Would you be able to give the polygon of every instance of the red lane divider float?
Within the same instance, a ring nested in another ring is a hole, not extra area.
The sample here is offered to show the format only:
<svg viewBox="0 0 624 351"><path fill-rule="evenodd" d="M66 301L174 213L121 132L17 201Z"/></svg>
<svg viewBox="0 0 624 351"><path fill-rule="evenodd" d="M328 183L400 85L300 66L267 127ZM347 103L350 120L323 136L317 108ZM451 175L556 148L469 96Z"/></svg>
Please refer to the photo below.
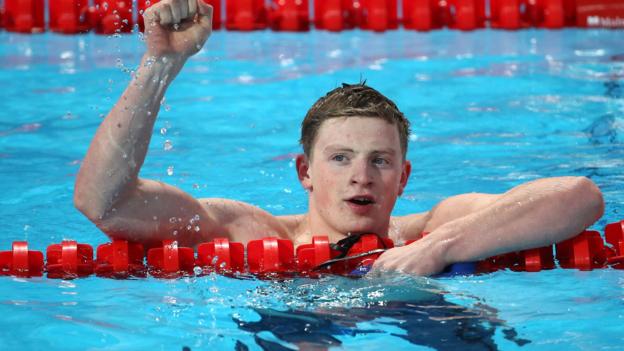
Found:
<svg viewBox="0 0 624 351"><path fill-rule="evenodd" d="M290 274L294 274L296 270L295 262L294 249L292 241L285 239L279 239L274 237L262 238L264 239L250 241L247 246L247 260L249 273L259 275L268 275L273 273Z"/></svg>
<svg viewBox="0 0 624 351"><path fill-rule="evenodd" d="M196 258L192 248L178 246L177 241L165 240L162 247L150 249L147 253L147 268L144 264L144 250L142 245L121 240L101 245L97 249L97 259L93 261L93 250L91 246L68 240L49 246L46 251L47 261L45 265L42 252L29 250L27 243L22 241L13 242L12 251L0 251L0 275L9 275L21 277L35 277L47 272L48 278L69 279L94 275L112 278L144 277L148 274L160 278L173 278L206 274L213 272L224 274L248 273L263 277L279 277L302 276L317 277L321 274L358 275L366 271L385 250L394 247L392 240L372 234L362 236L348 248L341 248L330 243L327 236L314 236L310 244L299 245L296 249L290 240L271 237L250 241L247 245L246 257L244 245L221 237L199 245ZM624 270L624 221L606 225L605 229L606 245L598 231L585 231L575 237L556 244L554 255L552 246L499 255L472 264L477 268L457 268L455 274L486 273L504 269L533 272L555 268L555 257L559 267L586 270L609 267ZM452 265L447 273L454 273Z"/></svg>
<svg viewBox="0 0 624 351"><path fill-rule="evenodd" d="M315 28L330 31L340 31L354 28L356 20L356 8L360 8L361 4L359 1L337 0L314 0L314 22ZM353 5L357 3L357 7Z"/></svg>
<svg viewBox="0 0 624 351"><path fill-rule="evenodd" d="M226 19L225 28L229 30L248 31L264 29L268 27L267 10L263 0L228 0L226 3Z"/></svg>
<svg viewBox="0 0 624 351"><path fill-rule="evenodd" d="M96 33L108 35L118 33L131 33L134 23L132 2L129 0L95 0L95 8L91 8L90 11L91 22Z"/></svg>
<svg viewBox="0 0 624 351"><path fill-rule="evenodd" d="M555 29L572 26L583 27L624 28L624 8L620 0L491 0L487 2L483 0L401 0L401 7L396 0L313 0L314 14L312 18L309 9L309 0L270 0L267 5L264 0L202 0L214 7L213 16L213 29L219 29L222 23L221 14L222 2L225 1L225 28L229 30L248 31L270 28L277 31L308 31L312 21L317 29L339 31L356 28L381 32L398 28L401 22L406 29L424 31L446 27L461 30L471 30L487 27L514 30L530 27ZM88 6L89 0L49 0L49 29L56 32L71 34L93 30L99 34L129 33L137 22L140 29L144 29L142 14L150 6L159 0L138 0L136 19L131 0L93 0L93 6ZM25 33L37 33L45 30L45 0L6 0L4 10L0 10L0 27L4 26L9 31Z"/></svg>
<svg viewBox="0 0 624 351"><path fill-rule="evenodd" d="M44 0L5 0L5 7L4 26L9 31L23 33L39 33L45 31L44 14Z"/></svg>
<svg viewBox="0 0 624 351"><path fill-rule="evenodd" d="M311 244L305 244L297 246L296 254L298 261L298 271L305 275L316 275L314 268L329 260L333 257L337 256L338 252L331 249L328 237L326 236L314 236ZM318 271L324 273L332 273L328 268Z"/></svg>
<svg viewBox="0 0 624 351"><path fill-rule="evenodd" d="M522 251L519 258L521 271L534 272L538 272L542 270L554 269L555 265L552 245L547 247L539 248Z"/></svg>
<svg viewBox="0 0 624 351"><path fill-rule="evenodd" d="M577 268L581 270L590 270L603 267L606 263L607 257L607 249L604 244L599 232L595 231L584 231L580 235L557 244L556 246L557 254L556 256L559 263L563 268Z"/></svg>
<svg viewBox="0 0 624 351"><path fill-rule="evenodd" d="M114 240L113 242L98 246L97 251L97 257L94 270L96 275L105 277L122 278L126 278L130 276L141 277L146 277L146 268L143 263L144 255L144 249L142 245L137 243L130 243L124 240Z"/></svg>
<svg viewBox="0 0 624 351"><path fill-rule="evenodd" d="M161 278L174 278L184 274L189 276L194 274L195 260L193 248L183 247L179 247L177 241L173 240L164 240L162 248L153 248L148 250L147 261L150 275Z"/></svg>
<svg viewBox="0 0 624 351"><path fill-rule="evenodd" d="M396 29L399 27L398 11L398 5L397 0L361 0L361 6L355 9L358 13L359 20L357 22L358 26L362 29L380 32Z"/></svg>
<svg viewBox="0 0 624 351"><path fill-rule="evenodd" d="M612 223L607 225L605 229L605 234L606 240L611 246L607 251L607 263L615 268L620 269L624 269L624 221L620 221L622 222Z"/></svg>
<svg viewBox="0 0 624 351"><path fill-rule="evenodd" d="M46 253L47 261L47 273L49 278L55 278L68 279L78 277L84 277L93 274L93 248L86 244L79 244L75 241L66 240L59 244L54 244L49 246Z"/></svg>
<svg viewBox="0 0 624 351"><path fill-rule="evenodd" d="M13 243L11 251L6 251L0 252L0 275L10 275L20 277L31 277L42 276L44 268L44 260L43 253L39 251L29 251L27 242L23 241L17 241Z"/></svg>
<svg viewBox="0 0 624 351"><path fill-rule="evenodd" d="M477 272L482 273L490 273L498 270L509 269L515 271L538 272L542 270L554 269L555 265L552 246L533 249L517 252L494 256L477 263Z"/></svg>
<svg viewBox="0 0 624 351"><path fill-rule="evenodd" d="M242 273L245 269L245 255L243 243L230 243L228 239L224 238L216 238L212 242L200 244L198 247L198 251L196 265L202 268L202 272L208 272L215 271L220 274L235 273Z"/></svg>
<svg viewBox="0 0 624 351"><path fill-rule="evenodd" d="M308 31L310 27L309 5L308 0L271 0L268 12L268 24L271 29L277 31Z"/></svg>
<svg viewBox="0 0 624 351"><path fill-rule="evenodd" d="M49 27L52 31L65 34L73 34L87 32L91 29L92 25L89 21L89 9L87 0L49 0Z"/></svg>

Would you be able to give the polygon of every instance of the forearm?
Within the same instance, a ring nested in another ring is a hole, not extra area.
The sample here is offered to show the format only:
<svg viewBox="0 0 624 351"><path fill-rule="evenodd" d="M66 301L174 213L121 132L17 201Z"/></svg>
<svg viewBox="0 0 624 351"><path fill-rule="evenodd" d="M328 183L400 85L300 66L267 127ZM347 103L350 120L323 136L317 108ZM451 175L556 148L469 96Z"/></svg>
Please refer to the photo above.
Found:
<svg viewBox="0 0 624 351"><path fill-rule="evenodd" d="M447 223L439 227L423 239L424 243L439 247L447 263L475 261L503 253L545 246L567 239L581 232L602 216L604 206L601 194L592 182L585 178L569 178L544 179L520 186L504 194L492 204L476 212Z"/></svg>
<svg viewBox="0 0 624 351"><path fill-rule="evenodd" d="M144 57L138 70L126 90L100 126L90 146L77 176L74 197L75 205L91 219L102 219L113 208L116 201L136 186L139 172L145 158L162 98L167 88L184 64L184 59L162 58L157 59Z"/></svg>

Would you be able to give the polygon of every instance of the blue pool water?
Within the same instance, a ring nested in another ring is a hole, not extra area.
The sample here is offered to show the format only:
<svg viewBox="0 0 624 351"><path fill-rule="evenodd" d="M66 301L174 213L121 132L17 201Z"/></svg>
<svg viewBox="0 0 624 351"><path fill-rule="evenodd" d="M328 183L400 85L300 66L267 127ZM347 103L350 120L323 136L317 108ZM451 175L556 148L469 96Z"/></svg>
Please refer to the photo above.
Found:
<svg viewBox="0 0 624 351"><path fill-rule="evenodd" d="M568 30L557 31L389 32L382 35L364 32L288 34L267 32L248 33L214 32L206 48L191 60L167 93L141 176L173 183L197 197L226 197L250 202L279 215L306 211L306 197L295 176L291 154L298 152L299 124L308 107L321 95L343 82L364 80L396 101L412 122L409 158L414 166L411 180L395 211L395 215L424 211L448 196L468 192L502 192L517 184L540 177L575 175L591 177L603 190L608 210L594 229L624 218L624 148L624 31ZM499 272L487 275L431 280L403 276L354 280L329 276L321 280L263 281L212 276L174 280L143 279L111 280L93 277L68 281L43 278L0 278L0 349L97 350L223 350L347 349L570 350L624 350L624 271L602 270L587 272L557 269L539 273ZM19 35L0 32L0 168L3 190L0 196L1 250L8 250L13 240L27 240L32 248L40 250L67 237L96 246L107 239L71 206L74 178L96 127L119 96L141 56L143 44L137 35L105 37L99 36Z"/></svg>

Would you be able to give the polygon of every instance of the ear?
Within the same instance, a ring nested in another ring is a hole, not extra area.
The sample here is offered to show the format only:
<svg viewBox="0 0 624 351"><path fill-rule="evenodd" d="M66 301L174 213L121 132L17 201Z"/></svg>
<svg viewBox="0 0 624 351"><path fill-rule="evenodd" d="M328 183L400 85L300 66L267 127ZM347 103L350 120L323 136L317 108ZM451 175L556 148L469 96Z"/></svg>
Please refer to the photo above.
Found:
<svg viewBox="0 0 624 351"><path fill-rule="evenodd" d="M308 157L304 154L299 154L296 158L296 167L298 178L304 189L308 191L312 191L312 184L311 179L309 173L309 168L310 166Z"/></svg>
<svg viewBox="0 0 624 351"><path fill-rule="evenodd" d="M408 160L403 161L401 177L399 187L399 191L398 195L401 196L403 193L404 189L407 184L409 177L411 173L411 162Z"/></svg>

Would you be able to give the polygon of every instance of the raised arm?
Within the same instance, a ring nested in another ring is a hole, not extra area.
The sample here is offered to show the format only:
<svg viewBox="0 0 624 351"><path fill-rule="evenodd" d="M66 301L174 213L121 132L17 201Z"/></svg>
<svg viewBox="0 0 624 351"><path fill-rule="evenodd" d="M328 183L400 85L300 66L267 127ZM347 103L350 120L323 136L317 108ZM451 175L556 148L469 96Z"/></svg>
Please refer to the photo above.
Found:
<svg viewBox="0 0 624 351"><path fill-rule="evenodd" d="M431 233L413 244L387 251L375 262L375 268L381 270L397 270L423 275L435 274L451 263L474 261L504 253L545 246L564 240L578 234L601 217L604 210L604 204L600 190L589 179L582 177L562 177L542 179L518 186L503 194L498 195L482 194L471 194L456 196L442 202L425 217L410 223L410 218L406 218L404 234L417 236L416 231L424 230Z"/></svg>
<svg viewBox="0 0 624 351"><path fill-rule="evenodd" d="M144 15L146 26L145 35L147 50L135 75L125 91L98 129L77 176L74 194L74 205L108 235L142 242L151 245L166 237L178 236L182 244L193 244L201 239L196 236L207 232L205 228L219 229L200 203L179 189L162 183L138 178L138 174L145 158L157 114L166 89L182 68L188 58L200 50L211 32L212 8L199 0L164 0L148 9Z"/></svg>

